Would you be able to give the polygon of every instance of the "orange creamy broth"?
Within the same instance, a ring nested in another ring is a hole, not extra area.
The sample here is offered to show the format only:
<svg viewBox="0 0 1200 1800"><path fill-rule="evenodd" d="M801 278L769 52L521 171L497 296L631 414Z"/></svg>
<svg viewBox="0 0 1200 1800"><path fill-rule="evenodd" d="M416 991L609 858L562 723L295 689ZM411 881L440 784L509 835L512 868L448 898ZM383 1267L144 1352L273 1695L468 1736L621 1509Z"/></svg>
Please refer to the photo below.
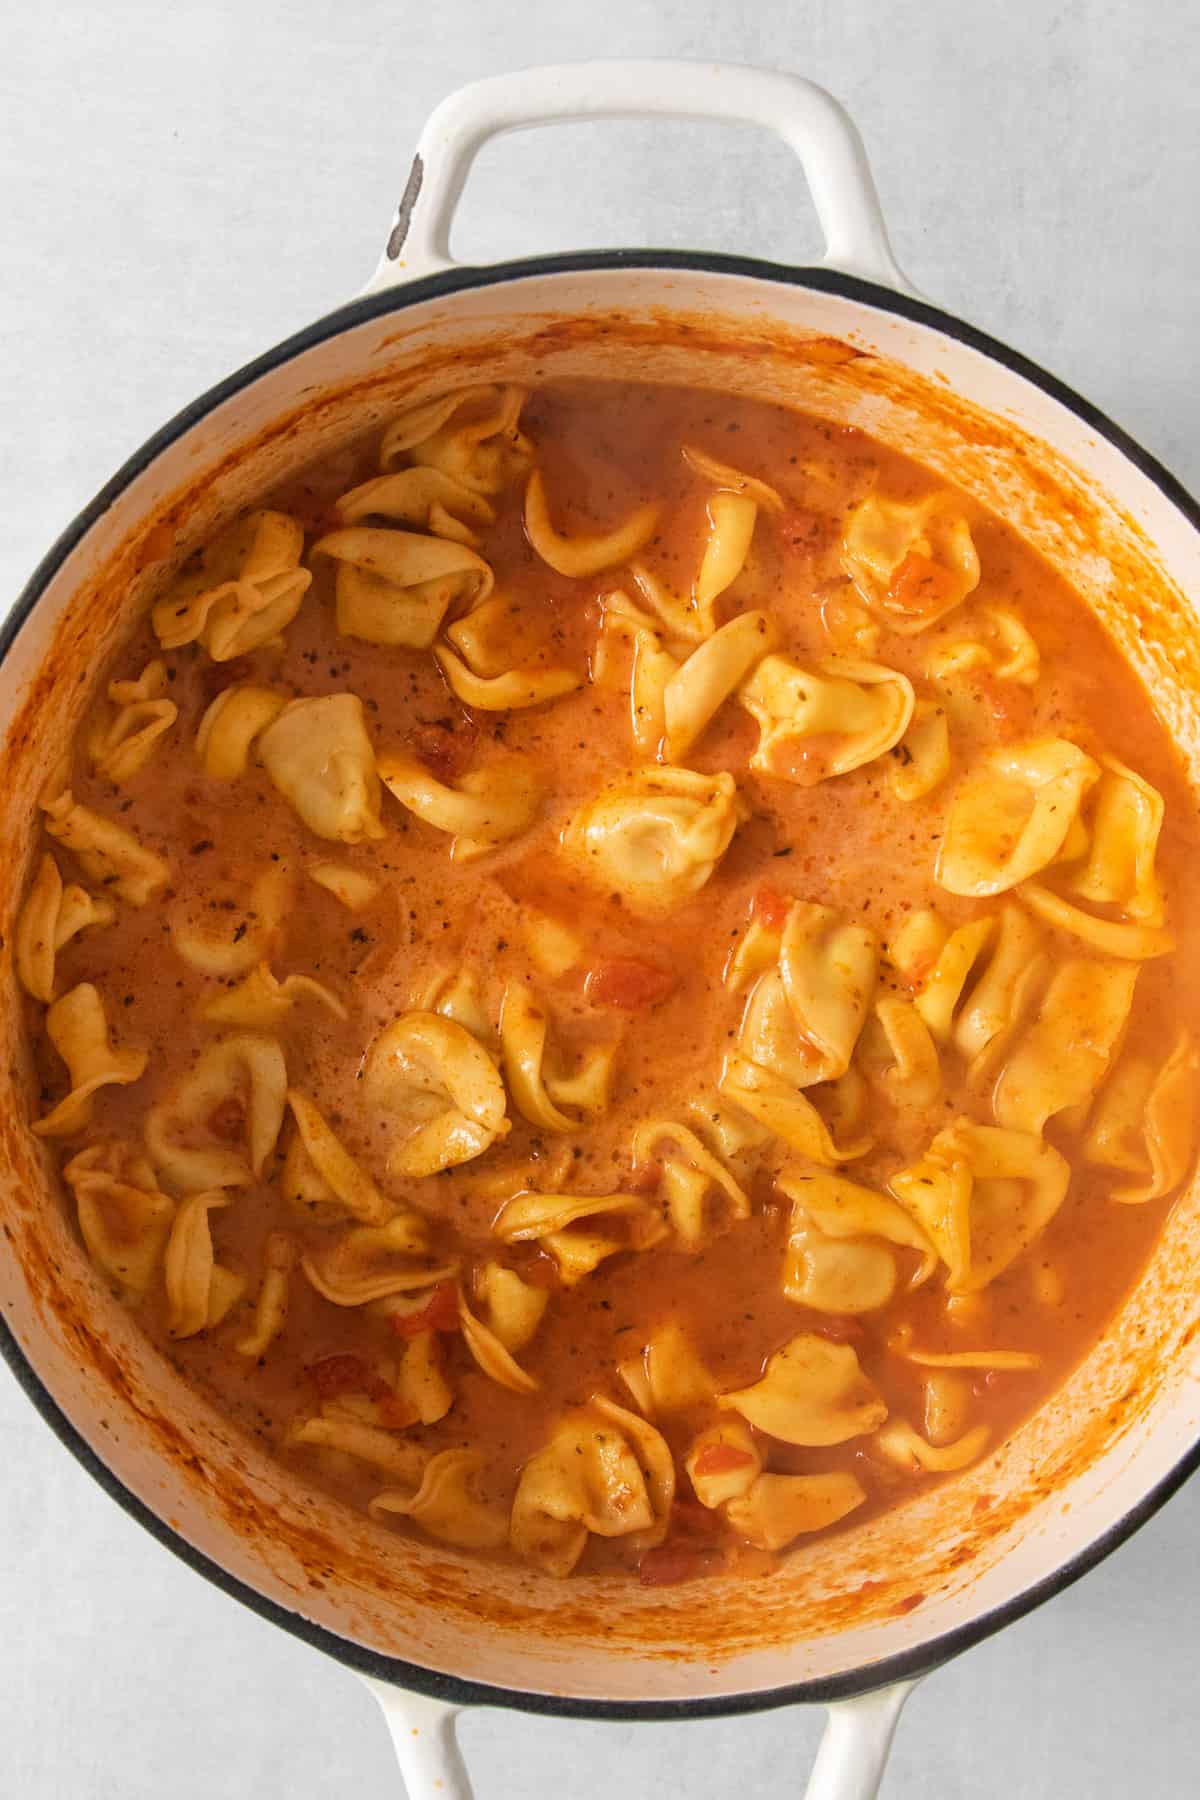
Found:
<svg viewBox="0 0 1200 1800"><path fill-rule="evenodd" d="M512 1170L512 1186L602 1194L629 1183L632 1127L711 1092L743 1008L721 983L728 957L763 886L861 919L887 943L911 910L934 906L954 926L997 905L951 896L933 880L948 798L968 753L1049 733L1120 756L1163 793L1167 815L1157 858L1180 948L1141 967L1129 1045L1161 1054L1166 1022L1196 1019L1200 942L1187 928L1199 897L1194 812L1171 746L1137 680L1074 594L1008 528L963 499L982 568L980 587L944 624L964 627L997 601L1020 615L1041 648L1042 676L1033 691L974 671L959 677L950 782L907 805L889 791L890 757L809 787L747 771L758 733L748 713L728 702L683 761L701 772L733 771L750 811L706 886L662 916L645 916L584 882L557 850L566 820L611 777L634 767L627 692L589 684L544 708L473 716L451 694L430 654L339 638L333 626L333 568L325 558L283 645L216 666L197 645L164 655L179 723L144 771L116 791L75 754L76 799L126 823L172 866L169 894L71 942L59 955L57 993L88 979L103 993L118 1042L149 1047L148 1070L134 1085L102 1090L87 1138L138 1138L146 1110L166 1095L215 1033L195 1012L213 986L172 951L169 917L245 923L249 882L273 863L294 871L294 893L275 973L313 975L349 1006L345 1023L306 1002L278 1027L291 1083L313 1095L348 1150L389 1190L435 1221L434 1244L477 1262L495 1255L553 1290L544 1324L517 1359L542 1385L535 1396L511 1394L477 1371L453 1336L443 1337L455 1406L442 1422L409 1433L435 1450L467 1444L485 1454L480 1492L504 1505L554 1414L600 1390L627 1401L613 1370L663 1320L680 1320L721 1388L755 1381L769 1356L805 1328L850 1342L893 1413L921 1427L924 1372L888 1352L888 1338L906 1321L924 1350L1000 1345L1041 1355L1036 1372L973 1372L969 1422L989 1424L995 1445L1064 1380L1134 1282L1163 1220L1164 1205L1111 1205L1112 1174L1076 1164L1068 1200L1039 1241L987 1289L970 1330L947 1322L941 1277L855 1319L832 1319L786 1300L778 1288L789 1208L771 1179L790 1153L772 1144L751 1186L757 1214L693 1257L668 1248L615 1256L569 1292L535 1248L497 1246L489 1231L500 1200L480 1191L480 1172ZM664 501L656 534L640 556L673 592L687 593L705 531L706 490L678 455L685 441L776 486L786 501L781 516L760 514L748 567L716 604L719 621L758 605L777 621L780 652L806 664L830 652L821 607L846 589L838 552L845 515L872 490L907 499L934 491L930 474L858 433L729 396L592 382L535 391L522 412L561 533L604 530L648 497ZM421 1004L432 979L466 965L485 971L492 1010L507 981L526 981L547 1005L561 1041L576 1049L621 1034L613 1101L601 1118L566 1139L547 1137L509 1106L512 1133L474 1163L398 1187L383 1175L392 1126L363 1107L359 1082L366 1047L398 1014ZM532 829L478 863L450 864L446 838L384 796L385 838L353 847L317 840L257 767L233 784L205 779L190 749L202 714L215 694L237 681L261 681L304 696L349 691L362 697L376 753L412 748L449 776L503 749L528 754L549 777L549 796ZM288 1448L288 1426L317 1403L308 1368L328 1355L395 1356L400 1343L370 1309L334 1308L293 1274L287 1328L257 1365L229 1348L247 1327L267 1232L284 1229L304 1247L328 1241L328 1230L298 1219L277 1193L278 1161L211 1218L218 1259L250 1276L248 1297L218 1330L171 1343L160 1281L138 1316L185 1375L305 1474L360 1504L393 1482L349 1458ZM545 566L525 539L519 482L495 498L498 521L481 535L500 590L522 602L554 662L589 671L603 596L621 572L571 581ZM991 1117L944 1055L945 1092L931 1106L905 1116L876 1094L880 1146L839 1172L876 1188L958 1114ZM825 1450L770 1444L769 1468L786 1473L853 1468L868 1493L855 1522L932 1478L906 1476L859 1438ZM266 501L302 520L310 542L338 523L332 502L376 470L374 437L313 468ZM636 959L674 983L663 1003L633 1012L590 1004L585 976L614 959ZM531 962L526 928L531 907L570 921L590 947L582 965L551 982ZM381 896L354 914L302 874L326 860L375 875ZM876 658L930 692L922 674L939 626L912 638L885 631ZM678 1458L713 1413L704 1407L659 1422ZM109 674L133 678L159 649L147 622ZM637 1560L621 1541L591 1538L581 1567L597 1570ZM36 1035L46 1106L64 1093L60 1064ZM1059 1302L1034 1299L1039 1264L1062 1277ZM884 962L879 991L909 992ZM1069 1141L1052 1120L1046 1137L1069 1154ZM918 1259L898 1252L902 1278Z"/></svg>

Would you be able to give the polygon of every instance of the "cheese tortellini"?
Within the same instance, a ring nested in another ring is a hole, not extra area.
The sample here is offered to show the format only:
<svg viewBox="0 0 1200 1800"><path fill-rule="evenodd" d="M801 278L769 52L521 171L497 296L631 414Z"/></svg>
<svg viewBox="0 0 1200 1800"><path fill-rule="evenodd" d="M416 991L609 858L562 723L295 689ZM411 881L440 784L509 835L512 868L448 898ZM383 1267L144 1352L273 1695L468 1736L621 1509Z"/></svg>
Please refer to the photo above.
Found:
<svg viewBox="0 0 1200 1800"><path fill-rule="evenodd" d="M46 1033L68 1072L70 1088L66 1096L32 1126L37 1135L50 1138L74 1136L90 1125L98 1092L108 1085L124 1086L140 1079L146 1069L147 1055L145 1049L119 1048L112 1041L103 997L92 983L80 983L51 1005L46 1016Z"/></svg>
<svg viewBox="0 0 1200 1800"><path fill-rule="evenodd" d="M297 700L288 704L258 737L258 753L272 781L310 831L321 838L353 844L385 835L380 818L380 783L373 750L366 728L362 703L354 694L342 693Z"/></svg>
<svg viewBox="0 0 1200 1800"><path fill-rule="evenodd" d="M760 739L750 767L805 787L851 772L881 757L902 741L913 717L914 691L906 675L880 665L844 659L826 658L817 671L810 671L780 655L765 656L741 691L741 700L760 728Z"/></svg>
<svg viewBox="0 0 1200 1800"><path fill-rule="evenodd" d="M937 866L938 881L953 894L985 898L1008 890L1040 872L1062 853L1085 797L1102 772L1094 760L1065 739L1049 738L993 750L964 778L951 804Z"/></svg>
<svg viewBox="0 0 1200 1800"><path fill-rule="evenodd" d="M704 886L731 843L739 818L736 784L729 774L709 776L684 768L645 768L628 781L609 788L575 814L562 838L565 852L597 885L620 894L633 910L651 912L681 903Z"/></svg>
<svg viewBox="0 0 1200 1800"><path fill-rule="evenodd" d="M214 663L227 661L278 641L299 610L313 576L300 565L304 533L299 523L284 513L268 510L252 511L213 541L152 611L152 625L162 647L169 651L200 641Z"/></svg>
<svg viewBox="0 0 1200 1800"><path fill-rule="evenodd" d="M849 515L842 542L842 566L868 606L889 629L905 634L921 632L959 604L978 586L981 569L968 522L949 494L936 494L918 502L892 501L872 493Z"/></svg>
<svg viewBox="0 0 1200 1800"><path fill-rule="evenodd" d="M591 1533L604 1538L635 1536L649 1547L665 1534L675 1487L674 1463L669 1447L657 1430L632 1413L597 1394L586 1407L569 1412L558 1422L545 1446L524 1465L511 1511L510 1542L518 1554L554 1576L566 1576L576 1566Z"/></svg>
<svg viewBox="0 0 1200 1800"><path fill-rule="evenodd" d="M394 1135L388 1154L388 1168L394 1175L411 1178L434 1174L478 1157L510 1129L504 1085L489 1054L468 1029L436 1013L413 1010L393 1022L372 1044L364 1067L363 1100Z"/></svg>

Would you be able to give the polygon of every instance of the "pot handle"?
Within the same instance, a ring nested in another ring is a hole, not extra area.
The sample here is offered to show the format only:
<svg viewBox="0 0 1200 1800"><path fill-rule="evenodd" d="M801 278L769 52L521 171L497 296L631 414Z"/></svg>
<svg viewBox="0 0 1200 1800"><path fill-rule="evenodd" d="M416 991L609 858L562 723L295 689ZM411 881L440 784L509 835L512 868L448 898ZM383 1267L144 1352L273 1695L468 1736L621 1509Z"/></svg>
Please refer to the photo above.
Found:
<svg viewBox="0 0 1200 1800"><path fill-rule="evenodd" d="M455 1726L460 1708L436 1698L401 1689L365 1676L359 1676L379 1703L390 1733L402 1773L408 1800L474 1800L471 1783L457 1742Z"/></svg>
<svg viewBox="0 0 1200 1800"><path fill-rule="evenodd" d="M449 236L457 206L476 154L491 138L510 131L561 122L649 116L687 118L756 125L774 132L794 150L802 164L826 243L824 266L912 295L916 293L894 260L861 135L843 108L824 88L791 73L742 65L667 59L629 60L600 59L517 71L468 84L445 98L426 122L380 263L365 293L379 292L405 281L458 267L450 253Z"/></svg>
<svg viewBox="0 0 1200 1800"><path fill-rule="evenodd" d="M907 1681L829 1705L827 1722L804 1800L876 1800L901 1710L917 1681Z"/></svg>
<svg viewBox="0 0 1200 1800"><path fill-rule="evenodd" d="M827 1723L804 1800L876 1800L899 1715L916 1682L911 1680L830 1705ZM473 1800L473 1789L454 1733L459 1707L360 1675L378 1701L392 1737L409 1800Z"/></svg>

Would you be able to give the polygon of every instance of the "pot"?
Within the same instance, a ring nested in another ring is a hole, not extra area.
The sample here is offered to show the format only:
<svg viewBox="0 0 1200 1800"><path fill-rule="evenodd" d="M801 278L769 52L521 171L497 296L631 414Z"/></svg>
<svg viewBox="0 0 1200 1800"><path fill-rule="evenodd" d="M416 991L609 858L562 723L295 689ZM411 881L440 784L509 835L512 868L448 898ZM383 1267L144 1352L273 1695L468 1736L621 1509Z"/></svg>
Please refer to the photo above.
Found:
<svg viewBox="0 0 1200 1800"><path fill-rule="evenodd" d="M695 63L604 63L538 70L477 83L446 100L424 131L382 262L365 293L199 397L134 455L46 555L0 636L0 707L6 727L1 815L8 843L23 846L0 876L8 945L38 789L87 701L90 681L152 589L234 510L345 435L452 384L604 374L712 386L801 406L914 455L1005 517L1071 579L1145 680L1191 771L1200 769L1200 642L1191 595L1200 595L1200 514L1172 477L1093 408L1024 358L923 301L894 264L860 139L829 94L789 74ZM450 1729L455 1710L478 1703L611 1719L716 1715L803 1701L833 1703L810 1794L829 1800L874 1795L898 1710L913 1680L1069 1584L1143 1522L1200 1461L1200 1293L1191 1277L1200 1187L1176 1202L1152 1262L1110 1329L1056 1397L996 1452L953 1481L834 1539L799 1549L771 1583L706 1582L665 1590L625 1590L586 1577L562 1585L529 1570L481 1570L441 1547L410 1542L304 1488L183 1384L99 1283L74 1239L42 1149L27 1130L29 1069L11 960L5 949L0 1184L7 1248L0 1264L3 1352L36 1406L102 1486L172 1551L245 1604L366 1677L383 1703L413 1800L464 1800L470 1789ZM636 113L759 124L780 134L800 156L829 248L821 267L800 269L730 257L641 251L577 254L470 269L451 262L448 232L474 154L492 134L533 124Z"/></svg>

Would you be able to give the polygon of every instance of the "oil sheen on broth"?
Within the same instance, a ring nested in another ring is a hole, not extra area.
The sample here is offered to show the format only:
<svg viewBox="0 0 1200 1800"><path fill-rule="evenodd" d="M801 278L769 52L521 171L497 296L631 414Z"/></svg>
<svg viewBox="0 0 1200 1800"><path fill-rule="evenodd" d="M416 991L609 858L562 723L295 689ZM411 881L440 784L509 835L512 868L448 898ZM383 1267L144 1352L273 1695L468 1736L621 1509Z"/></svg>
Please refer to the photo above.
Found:
<svg viewBox="0 0 1200 1800"><path fill-rule="evenodd" d="M397 1529L552 1572L637 1572L646 1584L769 1569L801 1537L855 1522L988 1455L1066 1377L1134 1280L1192 1159L1197 868L1192 802L1147 696L1078 598L998 520L861 434L725 395L611 383L464 391L412 409L268 498L186 566L124 649L62 771L48 787L15 951L42 1089L32 1126L57 1158L92 1261L182 1374L297 1471Z"/></svg>

